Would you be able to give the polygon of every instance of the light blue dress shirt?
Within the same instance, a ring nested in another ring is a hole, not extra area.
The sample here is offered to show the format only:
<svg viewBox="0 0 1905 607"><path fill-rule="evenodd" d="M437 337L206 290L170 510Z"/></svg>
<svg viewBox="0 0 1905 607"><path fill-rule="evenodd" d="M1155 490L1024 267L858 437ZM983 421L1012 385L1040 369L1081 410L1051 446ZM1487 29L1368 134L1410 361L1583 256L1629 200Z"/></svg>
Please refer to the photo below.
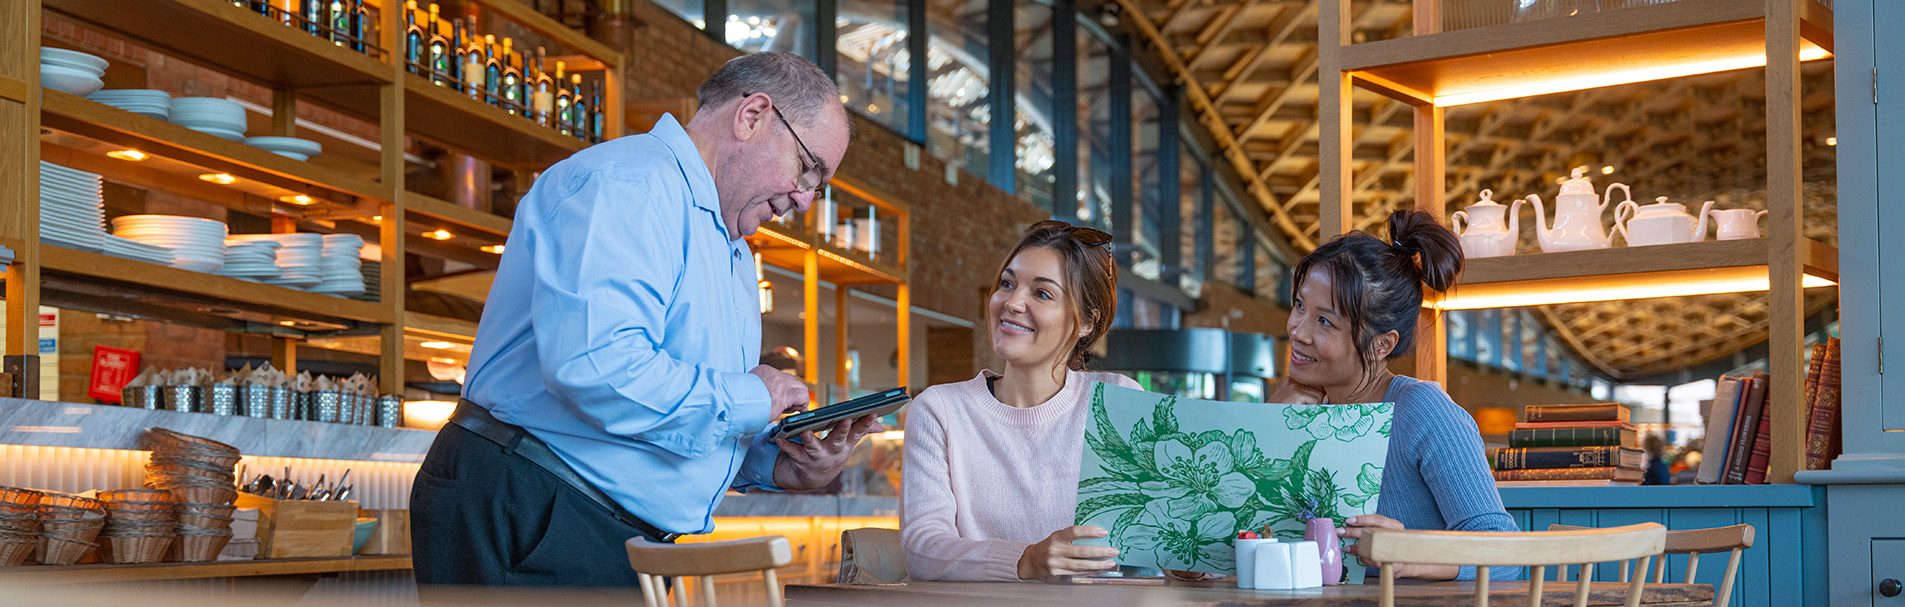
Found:
<svg viewBox="0 0 1905 607"><path fill-rule="evenodd" d="M713 529L711 515L727 489L773 488L772 466L780 450L763 431L770 418L771 398L762 380L748 372L758 364L761 340L756 271L745 240L732 240L721 218L715 183L692 140L672 116L664 116L651 132L595 145L549 168L522 200L482 317L468 369L464 397L543 440L562 459L633 514L669 533L707 533Z"/></svg>

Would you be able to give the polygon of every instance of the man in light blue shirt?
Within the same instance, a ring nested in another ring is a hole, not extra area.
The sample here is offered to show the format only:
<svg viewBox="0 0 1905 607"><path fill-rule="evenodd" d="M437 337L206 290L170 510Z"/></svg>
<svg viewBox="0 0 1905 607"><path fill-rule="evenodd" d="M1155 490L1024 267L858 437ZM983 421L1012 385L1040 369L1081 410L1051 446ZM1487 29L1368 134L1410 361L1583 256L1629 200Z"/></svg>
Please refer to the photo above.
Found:
<svg viewBox="0 0 1905 607"><path fill-rule="evenodd" d="M421 466L412 494L413 548L417 580L427 584L622 586L636 583L621 544L639 534L657 542L713 530L712 513L728 488L802 491L823 488L837 476L853 444L879 426L871 417L839 423L824 440L807 433L797 445L762 432L776 416L807 407L808 391L796 378L759 364L761 334L753 257L743 238L780 214L809 209L816 187L831 177L849 144L850 124L830 77L795 54L761 53L729 61L697 91L701 108L685 128L667 115L647 134L616 139L580 152L545 171L521 203L477 334L462 402Z"/></svg>

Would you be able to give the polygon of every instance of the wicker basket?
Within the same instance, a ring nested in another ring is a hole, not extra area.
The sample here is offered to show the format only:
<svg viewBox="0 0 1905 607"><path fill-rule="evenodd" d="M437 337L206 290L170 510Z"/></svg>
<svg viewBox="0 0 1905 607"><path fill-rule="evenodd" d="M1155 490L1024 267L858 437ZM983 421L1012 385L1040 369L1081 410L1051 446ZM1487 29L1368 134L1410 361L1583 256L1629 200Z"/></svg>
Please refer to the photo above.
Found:
<svg viewBox="0 0 1905 607"><path fill-rule="evenodd" d="M37 515L32 514L22 515L0 515L0 531L29 534L36 533L41 526L41 522Z"/></svg>
<svg viewBox="0 0 1905 607"><path fill-rule="evenodd" d="M232 504L237 498L237 490L227 485L216 487L184 487L171 489L183 502L221 504Z"/></svg>
<svg viewBox="0 0 1905 607"><path fill-rule="evenodd" d="M52 529L42 529L39 534L42 538L51 537L69 540L91 542L98 538L102 532L103 527L99 526L83 527Z"/></svg>
<svg viewBox="0 0 1905 607"><path fill-rule="evenodd" d="M167 561L200 562L215 560L226 544L232 540L230 529L223 529L223 534L181 534L178 540L168 552Z"/></svg>
<svg viewBox="0 0 1905 607"><path fill-rule="evenodd" d="M185 434L163 428L155 427L147 430L143 438L148 446L154 451L206 451L236 457L240 450L227 444L200 437Z"/></svg>
<svg viewBox="0 0 1905 607"><path fill-rule="evenodd" d="M88 540L73 539L42 534L40 543L33 552L35 561L45 565L73 565L89 554L98 549L99 544Z"/></svg>
<svg viewBox="0 0 1905 607"><path fill-rule="evenodd" d="M228 518L232 517L236 509L236 505L230 504L196 503L182 503L179 510L180 514L194 513Z"/></svg>
<svg viewBox="0 0 1905 607"><path fill-rule="evenodd" d="M173 511L138 511L125 513L114 513L105 519L105 527L113 529L176 524L177 520L177 513Z"/></svg>
<svg viewBox="0 0 1905 607"><path fill-rule="evenodd" d="M188 512L181 512L178 518L178 525L183 528L187 527L205 529L229 529L234 519L228 516L219 516L192 511Z"/></svg>
<svg viewBox="0 0 1905 607"><path fill-rule="evenodd" d="M235 475L235 467L238 457L227 455L214 455L202 452L190 454L175 452L155 452L148 462L147 467L149 471L155 466L185 469L227 475Z"/></svg>
<svg viewBox="0 0 1905 607"><path fill-rule="evenodd" d="M0 487L0 502L10 503L20 506L36 506L40 501L45 492L29 489L10 487Z"/></svg>
<svg viewBox="0 0 1905 607"><path fill-rule="evenodd" d="M103 507L97 508L79 508L63 506L51 506L42 504L39 508L38 515L42 522L72 521L83 520L96 520L103 519L106 515L106 511Z"/></svg>
<svg viewBox="0 0 1905 607"><path fill-rule="evenodd" d="M86 509L95 510L102 510L104 506L103 502L97 499L55 492L47 492L38 503L41 513L46 512L49 507Z"/></svg>
<svg viewBox="0 0 1905 607"><path fill-rule="evenodd" d="M188 465L183 465L168 463L152 463L145 466L146 473L148 478L159 476L194 477L220 481L229 484L235 483L236 476L229 467L222 470L214 470Z"/></svg>
<svg viewBox="0 0 1905 607"><path fill-rule="evenodd" d="M177 538L171 535L148 537L111 537L101 538L99 549L102 562L114 564L160 563L170 546Z"/></svg>
<svg viewBox="0 0 1905 607"><path fill-rule="evenodd" d="M18 566L24 563L28 556L33 554L39 543L37 536L6 536L5 540L0 542L0 567L9 567Z"/></svg>
<svg viewBox="0 0 1905 607"><path fill-rule="evenodd" d="M121 489L102 491L98 492L99 499L107 503L108 507L115 507L123 503L137 503L178 502L177 498L169 491L164 489L139 488L135 489Z"/></svg>

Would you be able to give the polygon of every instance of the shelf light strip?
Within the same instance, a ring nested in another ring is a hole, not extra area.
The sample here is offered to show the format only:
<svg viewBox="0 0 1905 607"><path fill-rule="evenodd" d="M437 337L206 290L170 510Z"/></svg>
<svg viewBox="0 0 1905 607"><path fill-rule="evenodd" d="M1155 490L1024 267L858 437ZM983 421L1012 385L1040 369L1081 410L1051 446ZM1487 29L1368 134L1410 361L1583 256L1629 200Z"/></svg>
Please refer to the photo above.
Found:
<svg viewBox="0 0 1905 607"><path fill-rule="evenodd" d="M1733 57L1649 67L1626 71L1565 77L1539 81L1521 85L1440 96L1435 97L1434 106L1445 107L1620 85L1764 66L1767 60L1763 52ZM1800 52L1800 61L1811 61L1831 56L1826 50L1808 43Z"/></svg>
<svg viewBox="0 0 1905 607"><path fill-rule="evenodd" d="M1445 310L1487 309L1588 302L1614 301L1731 293L1760 292L1769 290L1770 280L1763 265L1715 270L1700 270L1664 273L1628 278L1592 277L1468 285L1459 285L1438 301L1425 300L1424 307ZM1829 287L1837 284L1823 277L1806 273L1802 281L1802 288Z"/></svg>

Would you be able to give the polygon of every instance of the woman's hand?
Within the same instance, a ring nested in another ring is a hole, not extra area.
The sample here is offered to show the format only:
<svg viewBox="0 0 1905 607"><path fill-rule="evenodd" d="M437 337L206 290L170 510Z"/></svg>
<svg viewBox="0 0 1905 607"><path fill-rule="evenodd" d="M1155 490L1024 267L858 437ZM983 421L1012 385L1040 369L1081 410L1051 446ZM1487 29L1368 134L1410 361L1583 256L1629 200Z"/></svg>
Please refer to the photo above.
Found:
<svg viewBox="0 0 1905 607"><path fill-rule="evenodd" d="M1406 527L1398 521L1379 514L1368 514L1350 517L1343 522L1345 526L1337 530L1338 535L1344 540L1358 540L1357 544L1344 547L1344 553L1356 556L1364 564L1371 567L1380 567L1382 564L1361 553L1362 545L1359 541L1366 536L1366 530L1375 529L1387 529L1402 530ZM1458 576L1460 570L1459 566L1407 564L1399 563L1395 567L1397 577L1401 577L1440 580L1451 580Z"/></svg>
<svg viewBox="0 0 1905 607"><path fill-rule="evenodd" d="M1326 396L1324 390L1320 388L1298 383L1286 378L1268 400L1269 403L1310 405L1323 404Z"/></svg>
<svg viewBox="0 0 1905 607"><path fill-rule="evenodd" d="M1072 541L1079 538L1106 537L1107 530L1093 526L1073 526L1056 531L1045 539L1027 547L1018 563L1018 573L1021 580L1042 580L1051 576L1086 575L1114 569L1118 565L1110 558L1118 556L1118 549L1103 546L1073 545Z"/></svg>

